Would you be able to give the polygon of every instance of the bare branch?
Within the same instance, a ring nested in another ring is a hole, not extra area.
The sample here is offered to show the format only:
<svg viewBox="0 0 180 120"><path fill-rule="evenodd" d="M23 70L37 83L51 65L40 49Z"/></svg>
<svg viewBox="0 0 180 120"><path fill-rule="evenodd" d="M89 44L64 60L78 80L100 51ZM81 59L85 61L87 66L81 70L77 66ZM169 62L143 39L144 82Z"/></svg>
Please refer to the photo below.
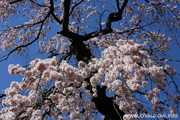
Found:
<svg viewBox="0 0 180 120"><path fill-rule="evenodd" d="M61 20L59 20L59 17L58 19L54 13L54 5L53 0L50 1L51 7L50 8L50 12L53 18L60 24L62 24L63 21Z"/></svg>
<svg viewBox="0 0 180 120"><path fill-rule="evenodd" d="M101 30L102 31L98 30L85 35L79 35L70 31L65 31L66 29L64 27L66 26L67 28L67 21L65 21L65 18L68 19L69 22L69 16L67 14L66 17L64 15L63 28L64 29L60 32L58 32L58 34L62 34L62 35L67 37L71 39L76 39L84 41L86 41L91 38L99 36L99 33L103 33L101 34L104 35L112 32L111 23L114 22L118 21L122 19L122 14L126 5L127 5L128 1L129 0L124 0L123 5L121 7L120 11L116 13L110 13L109 16L106 21L106 25L105 29ZM66 18L67 16L68 18ZM65 13L66 15L66 12Z"/></svg>
<svg viewBox="0 0 180 120"><path fill-rule="evenodd" d="M12 4L23 1L24 0L16 0L14 1L8 3L11 4Z"/></svg>
<svg viewBox="0 0 180 120"><path fill-rule="evenodd" d="M83 36L84 39L83 40L85 41L93 37L99 36L99 33L102 33L104 35L109 33L112 32L111 23L114 22L118 21L122 19L122 14L124 10L124 9L126 6L128 2L128 0L124 0L123 5L122 5L120 10L116 13L110 13L109 16L106 21L106 26L104 30L100 31L99 30L88 34Z"/></svg>
<svg viewBox="0 0 180 120"><path fill-rule="evenodd" d="M64 11L63 24L63 31L68 31L69 17L70 4L70 0L65 0L64 3Z"/></svg>
<svg viewBox="0 0 180 120"><path fill-rule="evenodd" d="M148 0L144 0L148 3L151 1Z"/></svg>
<svg viewBox="0 0 180 120"><path fill-rule="evenodd" d="M116 4L117 4L118 11L120 11L119 2L119 0L116 0Z"/></svg>
<svg viewBox="0 0 180 120"><path fill-rule="evenodd" d="M57 18L57 16L53 13L55 12L51 12L51 14L56 21L60 24L64 23L63 22L63 20L59 20L59 18Z"/></svg>
<svg viewBox="0 0 180 120"><path fill-rule="evenodd" d="M141 26L129 29L128 29L124 31L118 32L116 32L114 33L121 34L125 33L130 32L137 29L141 29L145 27L153 24L157 22L156 20L156 22L152 22Z"/></svg>
<svg viewBox="0 0 180 120"><path fill-rule="evenodd" d="M120 9L119 13L122 14L129 0L124 0L124 1Z"/></svg>
<svg viewBox="0 0 180 120"><path fill-rule="evenodd" d="M82 0L80 1L72 7L70 12L69 14L70 16L75 8L76 7L84 1L85 0Z"/></svg>
<svg viewBox="0 0 180 120"><path fill-rule="evenodd" d="M29 1L41 7L48 7L48 6L40 4L32 0Z"/></svg>
<svg viewBox="0 0 180 120"><path fill-rule="evenodd" d="M29 23L29 24L20 25L12 28L17 29L22 28L26 26L27 27L31 27L35 25L37 25L43 22L45 20L40 20L42 21L39 21L33 24Z"/></svg>

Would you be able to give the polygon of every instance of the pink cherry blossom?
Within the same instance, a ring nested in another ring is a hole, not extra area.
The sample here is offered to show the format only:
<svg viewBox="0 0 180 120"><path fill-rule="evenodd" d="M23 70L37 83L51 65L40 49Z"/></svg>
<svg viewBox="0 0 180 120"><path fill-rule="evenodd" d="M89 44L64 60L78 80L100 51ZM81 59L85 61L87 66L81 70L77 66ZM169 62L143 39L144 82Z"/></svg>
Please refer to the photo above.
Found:
<svg viewBox="0 0 180 120"><path fill-rule="evenodd" d="M8 72L12 75L19 75L23 78L17 82L12 81L9 88L5 89L0 95L2 108L0 111L0 120L28 119L31 120L51 119L58 120L68 119L77 120L90 119L94 120L101 114L104 119L120 119L114 117L119 115L124 119L129 119L128 114L138 115L142 113L158 113L167 112L168 106L170 115L179 113L179 94L178 71L172 61L180 62L174 59L169 55L172 44L179 46L179 40L180 13L179 11L180 5L178 0L146 0L142 1L134 0L118 0L110 1L104 0L100 1L92 0L41 0L40 2L35 0L0 0L0 14L1 18L0 33L0 45L1 53L0 62L8 59L13 54L18 57L25 56L31 54L39 56L43 54L43 56L35 59L25 65L22 63L15 65L13 63L9 65ZM122 110L125 113L117 113ZM31 58L26 60L28 62ZM111 115L114 110L115 112Z"/></svg>

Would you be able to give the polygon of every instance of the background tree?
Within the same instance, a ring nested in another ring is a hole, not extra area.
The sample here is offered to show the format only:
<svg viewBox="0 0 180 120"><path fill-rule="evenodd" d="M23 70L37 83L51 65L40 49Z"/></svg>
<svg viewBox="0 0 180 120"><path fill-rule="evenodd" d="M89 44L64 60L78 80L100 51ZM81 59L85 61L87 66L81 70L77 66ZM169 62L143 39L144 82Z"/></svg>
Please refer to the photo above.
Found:
<svg viewBox="0 0 180 120"><path fill-rule="evenodd" d="M28 47L39 43L39 48L36 47L38 52L46 54L48 58L43 60L38 58L30 62L29 66L23 67L11 64L8 69L9 73L13 75L19 74L23 76L22 82L12 82L10 86L1 95L1 100L2 108L0 112L0 119L4 120L17 119L33 120L53 118L54 119L97 119L100 112L106 120L119 120L132 118L127 114L158 113L170 113L175 115L179 113L179 80L175 70L169 64L170 61L178 61L168 56L170 42L175 41L178 46L180 21L179 0L38 0L1 0L0 4L1 27L0 36L1 48L3 52L0 59L1 62L8 59L11 54L19 54L20 56L26 53ZM160 116L165 119L168 116Z"/></svg>

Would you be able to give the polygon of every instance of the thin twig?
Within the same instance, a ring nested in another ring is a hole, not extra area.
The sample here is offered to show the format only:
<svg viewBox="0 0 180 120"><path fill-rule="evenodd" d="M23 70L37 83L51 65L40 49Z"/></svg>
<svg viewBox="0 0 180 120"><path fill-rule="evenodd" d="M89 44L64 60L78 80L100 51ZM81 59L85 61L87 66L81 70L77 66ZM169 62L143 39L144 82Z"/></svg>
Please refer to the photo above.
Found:
<svg viewBox="0 0 180 120"><path fill-rule="evenodd" d="M31 42L24 45L21 45L17 47L12 50L6 55L2 56L0 59L3 59L1 60L0 61L1 62L8 59L11 54L20 48L22 48L26 47L30 45L39 39L43 25L45 21L50 15L50 13L48 13L44 20L43 20L41 24L40 29L36 38L32 41Z"/></svg>

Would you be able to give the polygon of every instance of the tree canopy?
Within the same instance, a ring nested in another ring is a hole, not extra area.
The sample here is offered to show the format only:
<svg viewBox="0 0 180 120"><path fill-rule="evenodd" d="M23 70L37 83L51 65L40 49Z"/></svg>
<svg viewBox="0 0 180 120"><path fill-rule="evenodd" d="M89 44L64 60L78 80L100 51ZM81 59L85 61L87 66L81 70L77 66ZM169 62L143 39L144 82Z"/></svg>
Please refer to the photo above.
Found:
<svg viewBox="0 0 180 120"><path fill-rule="evenodd" d="M62 120L66 119L77 120L85 119L86 120L96 119L113 120L128 120L146 117L147 114L153 114L159 118L166 119L179 115L180 86L178 73L171 65L172 62L180 62L169 55L172 54L170 50L170 45L175 42L179 47L180 19L180 0L0 0L0 7L1 25L0 32L0 44L2 51L0 58L0 62L7 60L12 54L16 54L20 57L28 52L27 48L31 46L36 46L33 51L46 55L47 59L37 58L25 66L10 64L8 70L11 75L22 75L23 77L21 82L12 81L11 85L0 94L1 102L0 120L40 120L47 119Z"/></svg>

